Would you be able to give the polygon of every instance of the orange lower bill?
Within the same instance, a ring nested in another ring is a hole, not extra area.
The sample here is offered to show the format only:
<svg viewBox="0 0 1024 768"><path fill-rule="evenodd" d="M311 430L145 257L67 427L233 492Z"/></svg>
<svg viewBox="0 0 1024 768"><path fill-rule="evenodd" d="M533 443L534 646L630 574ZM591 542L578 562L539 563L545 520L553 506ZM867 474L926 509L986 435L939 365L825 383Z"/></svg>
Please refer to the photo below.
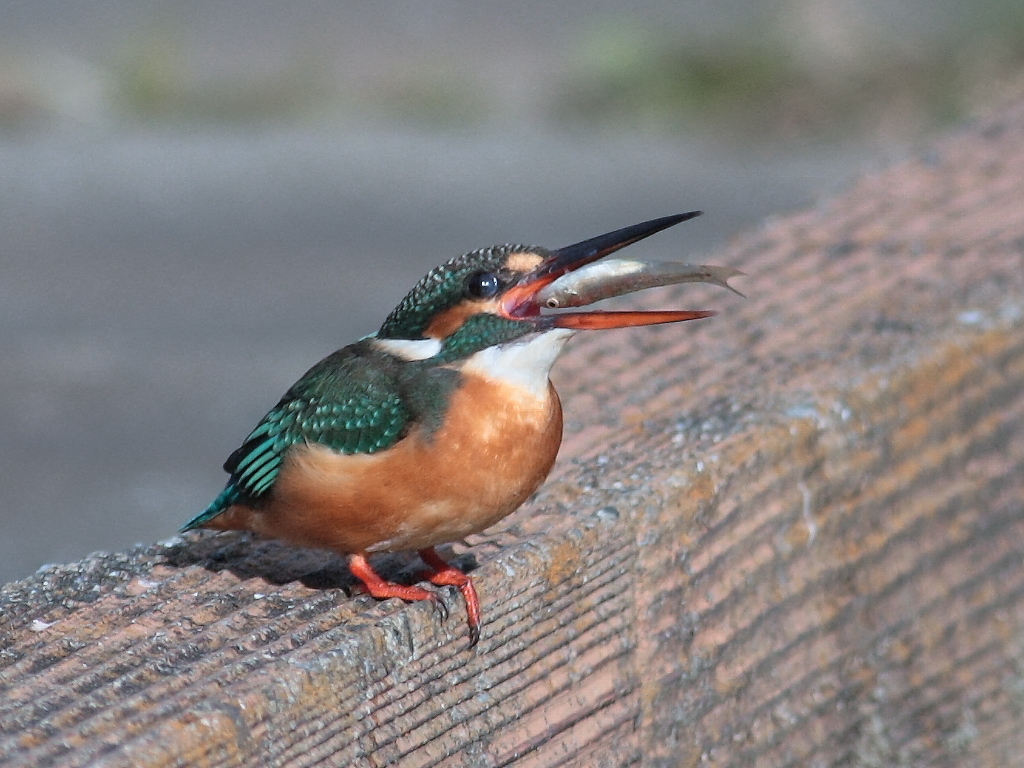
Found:
<svg viewBox="0 0 1024 768"><path fill-rule="evenodd" d="M664 311L606 311L580 312L546 315L534 318L534 321L543 326L579 330L595 330L665 324L705 318L715 315L714 311L696 310L692 311L676 310Z"/></svg>

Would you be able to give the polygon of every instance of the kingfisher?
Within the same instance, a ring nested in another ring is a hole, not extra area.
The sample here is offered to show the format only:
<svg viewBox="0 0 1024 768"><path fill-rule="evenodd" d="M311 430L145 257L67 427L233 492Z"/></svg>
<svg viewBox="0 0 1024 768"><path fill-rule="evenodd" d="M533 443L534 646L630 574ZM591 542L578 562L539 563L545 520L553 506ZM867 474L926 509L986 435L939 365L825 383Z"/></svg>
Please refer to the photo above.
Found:
<svg viewBox="0 0 1024 768"><path fill-rule="evenodd" d="M428 582L460 589L466 605L470 647L480 638L481 608L472 579L438 555L435 548L486 529L514 511L541 485L552 467L562 438L562 409L548 373L569 338L579 331L670 323L709 317L711 311L547 311L662 284L697 280L721 284L737 270L705 266L671 270L635 262L588 276L587 268L615 251L701 213L693 211L637 224L556 250L509 244L476 250L452 259L428 272L387 316L378 331L327 356L302 375L225 461L228 483L212 503L180 529L242 530L298 546L326 549L348 556L349 568L373 598L432 601L444 611L435 591L386 580L371 567L370 554L416 550L429 569Z"/></svg>

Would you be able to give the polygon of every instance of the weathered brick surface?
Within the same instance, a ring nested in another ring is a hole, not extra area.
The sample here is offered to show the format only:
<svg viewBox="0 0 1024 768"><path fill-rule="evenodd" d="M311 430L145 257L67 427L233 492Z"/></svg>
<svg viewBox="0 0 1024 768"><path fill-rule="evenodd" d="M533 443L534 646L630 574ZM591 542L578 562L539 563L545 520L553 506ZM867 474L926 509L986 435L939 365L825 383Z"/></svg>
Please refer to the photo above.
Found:
<svg viewBox="0 0 1024 768"><path fill-rule="evenodd" d="M0 762L10 766L459 765L1008 765L1024 751L1024 458L1024 105L997 116L858 184L844 196L759 230L712 259L745 269L747 301L681 292L685 306L719 306L722 316L687 326L581 337L557 370L570 430L555 474L533 502L464 551L463 565L475 559L486 624L479 647L468 651L461 603L448 595L452 616L442 624L429 606L352 599L341 559L234 536L190 536L182 542L76 563L6 587L0 595ZM390 572L400 574L415 561L394 557Z"/></svg>

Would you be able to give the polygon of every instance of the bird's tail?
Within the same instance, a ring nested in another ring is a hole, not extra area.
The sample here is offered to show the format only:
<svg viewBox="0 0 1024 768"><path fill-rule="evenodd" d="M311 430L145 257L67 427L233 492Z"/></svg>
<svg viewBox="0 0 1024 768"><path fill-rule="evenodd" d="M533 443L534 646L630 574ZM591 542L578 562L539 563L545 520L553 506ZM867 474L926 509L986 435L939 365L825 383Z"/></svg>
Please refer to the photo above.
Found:
<svg viewBox="0 0 1024 768"><path fill-rule="evenodd" d="M186 523L178 532L184 532L202 527L208 522L222 513L235 503L240 497L240 490L230 481L225 488L211 504L202 512Z"/></svg>

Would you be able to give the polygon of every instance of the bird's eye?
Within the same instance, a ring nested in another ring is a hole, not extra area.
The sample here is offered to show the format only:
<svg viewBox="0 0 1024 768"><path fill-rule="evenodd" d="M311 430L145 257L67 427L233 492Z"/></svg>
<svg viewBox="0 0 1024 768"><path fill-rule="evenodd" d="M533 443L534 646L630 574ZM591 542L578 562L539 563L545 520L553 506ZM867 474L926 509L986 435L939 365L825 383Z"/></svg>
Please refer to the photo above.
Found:
<svg viewBox="0 0 1024 768"><path fill-rule="evenodd" d="M469 276L466 285L466 291L470 297L482 299L491 298L495 296L500 289L501 285L499 278L491 272L477 272Z"/></svg>

